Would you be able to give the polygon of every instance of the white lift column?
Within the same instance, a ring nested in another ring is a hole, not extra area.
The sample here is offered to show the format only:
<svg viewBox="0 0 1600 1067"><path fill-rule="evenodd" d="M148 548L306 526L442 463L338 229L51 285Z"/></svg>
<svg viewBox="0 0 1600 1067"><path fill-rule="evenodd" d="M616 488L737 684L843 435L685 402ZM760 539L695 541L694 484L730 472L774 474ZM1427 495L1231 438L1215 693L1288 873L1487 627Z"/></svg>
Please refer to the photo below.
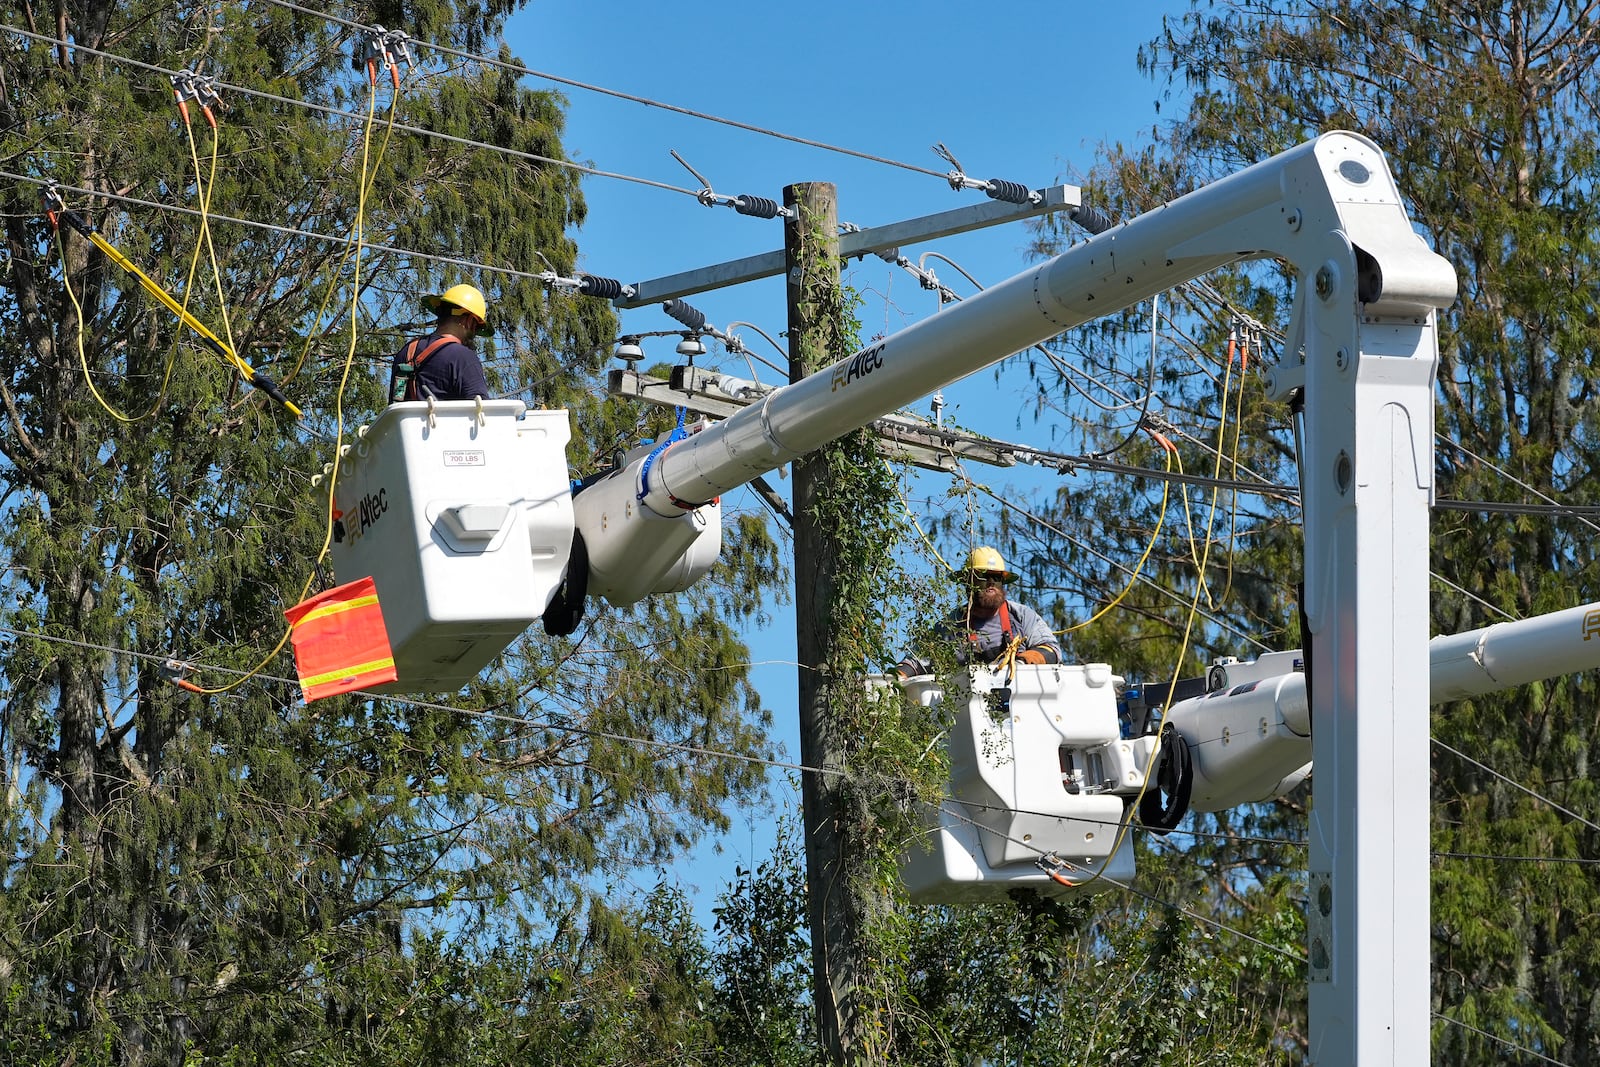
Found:
<svg viewBox="0 0 1600 1067"><path fill-rule="evenodd" d="M1373 146L1352 140L1318 141L1318 159L1328 184L1305 192L1308 204L1331 195L1339 224L1327 226L1321 205L1305 211L1308 241L1319 253L1296 256L1305 357L1305 604L1311 628L1311 710L1315 779L1310 827L1308 918L1310 1060L1320 1067L1408 1067L1430 1061L1429 777L1416 761L1429 745L1428 544L1433 471L1433 390L1438 357L1435 310L1454 300L1454 271L1413 234L1386 162Z"/></svg>

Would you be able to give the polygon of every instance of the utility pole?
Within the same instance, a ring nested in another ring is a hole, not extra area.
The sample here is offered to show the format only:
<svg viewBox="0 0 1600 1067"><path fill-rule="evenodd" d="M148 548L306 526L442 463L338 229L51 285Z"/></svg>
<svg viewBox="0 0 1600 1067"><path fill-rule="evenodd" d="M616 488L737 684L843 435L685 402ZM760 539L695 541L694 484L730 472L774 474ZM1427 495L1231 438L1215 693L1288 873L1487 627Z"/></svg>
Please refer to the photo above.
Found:
<svg viewBox="0 0 1600 1067"><path fill-rule="evenodd" d="M860 1019L857 998L861 910L851 886L847 841L841 833L839 775L810 771L803 774L802 795L815 1008L819 1035L829 1063L844 1065L858 1046ZM843 769L844 747L830 709L834 687L851 681L829 677L822 667L830 661L835 636L826 623L838 586L839 549L833 530L820 527L813 512L816 499L829 491L819 459L814 453L793 462L794 562L800 752L803 765L829 772ZM800 183L784 188L784 204L795 212L784 225L790 378L794 382L841 358L841 300L836 191L831 183Z"/></svg>

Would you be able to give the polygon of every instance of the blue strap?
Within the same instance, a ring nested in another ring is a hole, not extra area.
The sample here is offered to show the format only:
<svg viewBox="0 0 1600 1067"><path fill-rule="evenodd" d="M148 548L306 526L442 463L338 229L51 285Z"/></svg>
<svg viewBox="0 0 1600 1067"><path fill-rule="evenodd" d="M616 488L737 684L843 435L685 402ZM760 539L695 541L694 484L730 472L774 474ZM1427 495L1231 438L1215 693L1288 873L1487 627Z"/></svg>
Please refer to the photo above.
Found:
<svg viewBox="0 0 1600 1067"><path fill-rule="evenodd" d="M636 500L643 502L649 492L649 474L655 460L672 444L689 436L685 430L686 408L678 406L676 426L669 436L648 454L641 467L640 478L640 488L636 495Z"/></svg>

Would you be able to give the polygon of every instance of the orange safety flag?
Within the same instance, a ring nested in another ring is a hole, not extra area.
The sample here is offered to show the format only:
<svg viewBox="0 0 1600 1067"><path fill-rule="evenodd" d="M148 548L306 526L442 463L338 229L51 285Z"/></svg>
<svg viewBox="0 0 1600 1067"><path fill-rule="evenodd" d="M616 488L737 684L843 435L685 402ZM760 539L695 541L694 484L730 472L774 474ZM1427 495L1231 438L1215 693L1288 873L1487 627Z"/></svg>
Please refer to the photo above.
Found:
<svg viewBox="0 0 1600 1067"><path fill-rule="evenodd" d="M287 610L299 679L307 702L395 680L398 675L372 577L368 577L325 591Z"/></svg>

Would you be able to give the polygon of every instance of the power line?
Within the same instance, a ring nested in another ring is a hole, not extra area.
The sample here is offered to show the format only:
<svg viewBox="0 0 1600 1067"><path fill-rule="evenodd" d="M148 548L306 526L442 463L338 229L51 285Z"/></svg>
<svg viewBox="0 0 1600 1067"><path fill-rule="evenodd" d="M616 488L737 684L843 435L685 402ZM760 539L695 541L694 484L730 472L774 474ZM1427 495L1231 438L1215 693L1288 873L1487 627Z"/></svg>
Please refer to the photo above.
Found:
<svg viewBox="0 0 1600 1067"><path fill-rule="evenodd" d="M1546 505L1446 499L1434 500L1434 509L1524 515L1573 517L1600 531L1590 516L1600 517L1600 506L1565 505L1449 438L1436 434L1439 440L1544 500ZM939 172L697 112L536 71L525 66L425 42L417 42L438 51L519 73L567 84L817 147L943 177ZM1044 462L1066 463L1118 473L1131 473L1214 488L1248 492L1292 502L1299 495L1294 489L1274 485L1262 475L1248 471L1265 486L1193 475L1160 474L1091 457L1069 457L1051 451L1017 448ZM393 124L397 130L575 170L589 175L633 182L698 198L700 192L635 176L595 169L568 160L530 153L404 124ZM538 273L386 245L364 242L362 246L378 252L431 261L495 274L545 281ZM41 43L58 45L170 77L178 71L8 25L0 25L0 29ZM218 86L234 92L351 120L363 120L363 115L218 80ZM336 244L353 245L354 239L212 213L210 219ZM70 192L199 217L198 210L88 189L60 185ZM375 28L283 0L267 2L367 33ZM1234 305L1213 288L1204 285L1200 292L1227 311L1238 313ZM0 170L0 176L45 187L50 181ZM1206 451L1215 451L1212 446L1175 427L1177 434ZM1133 402L1107 383L1088 376L1109 393L1125 403ZM941 257L982 291L983 286L951 259ZM1036 346L1060 368L1059 358L1041 346Z"/></svg>
<svg viewBox="0 0 1600 1067"><path fill-rule="evenodd" d="M363 692L352 695L408 707L449 712L524 727L570 733L648 748L656 748L692 755L753 764L802 773L837 777L850 773L843 769L812 766L722 750L609 732L562 722L550 722L483 709L477 709L389 694ZM0 625L0 634L34 639L166 665L171 661L169 657L77 639L46 634ZM1175 828L1169 832L1201 839L1213 839L1236 843L1252 843L1305 847L1307 842L1301 840L1245 836L1231 833ZM296 678L242 670L214 664L180 661L184 668L238 676L250 675L261 681L293 686L299 684ZM970 809L1004 811L1017 810L1024 814L1050 815L942 796L940 802L961 803ZM1121 826L1123 821L1083 818L1078 821L1106 826ZM910 784L908 779L895 779L899 784Z"/></svg>
<svg viewBox="0 0 1600 1067"><path fill-rule="evenodd" d="M1484 457L1480 456L1463 445L1436 432L1436 438L1503 478L1510 481L1550 504L1559 506L1558 501ZM1588 512L1600 509L1586 509L1583 513L1573 512L1574 516L1581 519L1593 529L1600 532L1600 524L1588 521L1585 516Z"/></svg>
<svg viewBox="0 0 1600 1067"><path fill-rule="evenodd" d="M1600 825L1576 813L1538 792L1522 784L1458 750L1435 737L1429 737L1433 744L1480 769L1591 829L1600 831Z"/></svg>
<svg viewBox="0 0 1600 1067"><path fill-rule="evenodd" d="M1437 858L1494 861L1501 862L1562 863L1584 865L1593 865L1600 864L1600 858L1541 856L1521 856L1443 851L1433 851L1430 856Z"/></svg>
<svg viewBox="0 0 1600 1067"><path fill-rule="evenodd" d="M695 756L726 759L803 773L840 775L848 772L840 769L823 768L652 738L639 737L558 722L547 722L481 709L471 709L443 703L374 694L361 695L410 707L450 712L537 729L545 729ZM1305 962L1304 957L1181 905L1146 892L1112 876L1101 874L1099 878L1129 893L1298 962ZM35 638L138 659L166 662L158 655L0 626L0 632L16 637ZM1231 834L1175 829L1178 833L1225 840L1231 843L1253 842L1292 847L1306 847L1304 840L1246 837ZM993 828L982 825L963 812L950 810L949 804L960 804L967 808L994 809L999 806L961 801L953 797L941 796L939 809L988 833L1016 840ZM1565 860L1555 857L1519 857L1453 853L1434 853L1439 857L1534 862L1600 862L1589 860ZM256 674L263 680L295 685L296 680L287 677ZM1595 825L1529 790L1524 790L1588 825ZM1028 842L1016 841L1042 858L1051 855ZM249 673L222 667L208 666L204 669L237 675ZM1091 819L1084 820L1109 825L1123 825Z"/></svg>
<svg viewBox="0 0 1600 1067"><path fill-rule="evenodd" d="M352 246L357 243L355 238L322 233L242 218L108 192L65 185L36 177L0 170L0 177L43 187L54 186L59 190L152 209L252 228L339 245ZM484 272L541 281L547 281L544 275L512 268L494 266L475 261L371 242L363 239L359 244L363 250L437 262Z"/></svg>
<svg viewBox="0 0 1600 1067"><path fill-rule="evenodd" d="M438 139L532 161L554 165L598 177L613 178L698 198L698 191L640 177L596 169L564 159L539 155L458 136L400 123L393 123L395 130ZM8 25L0 25L0 29L43 43L61 46L170 77L178 72L127 57ZM275 102L349 120L364 121L365 116L304 100L299 100L219 80L215 85L230 92Z"/></svg>
<svg viewBox="0 0 1600 1067"><path fill-rule="evenodd" d="M1509 1039L1496 1035L1437 1011L1432 1011L1433 1017L1506 1046L1518 1052L1524 1053L1557 1067L1568 1067L1570 1066Z"/></svg>
<svg viewBox="0 0 1600 1067"><path fill-rule="evenodd" d="M822 150L949 180L950 174L929 168L827 143L716 115L532 69L523 64L509 62L430 42L412 41L420 46L463 59L572 87L675 113ZM323 18L327 21L366 32L372 32L375 28L293 3L288 0L266 0L270 4Z"/></svg>

